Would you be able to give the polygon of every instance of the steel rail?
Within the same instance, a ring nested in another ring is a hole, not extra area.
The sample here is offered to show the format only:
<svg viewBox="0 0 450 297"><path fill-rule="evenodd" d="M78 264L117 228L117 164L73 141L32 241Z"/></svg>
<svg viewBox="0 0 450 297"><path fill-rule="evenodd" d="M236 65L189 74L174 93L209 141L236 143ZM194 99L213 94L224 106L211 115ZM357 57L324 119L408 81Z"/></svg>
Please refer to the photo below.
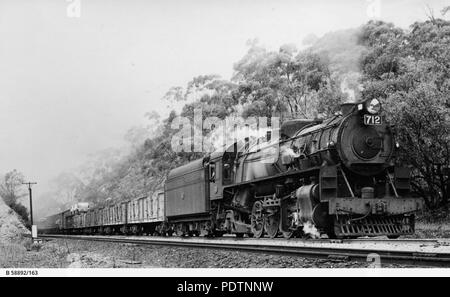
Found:
<svg viewBox="0 0 450 297"><path fill-rule="evenodd" d="M306 246L290 245L279 245L266 243L258 240L258 244L252 243L246 243L250 240L242 239L233 241L217 240L218 239L200 241L187 239L160 239L156 240L151 237L136 238L111 236L56 235L38 235L42 239L64 239L119 243L142 245L151 245L198 248L220 249L235 250L250 252L269 253L285 255L293 255L305 257L323 258L349 260L366 262L370 260L374 260L378 257L382 264L390 263L429 267L450 267L450 253L431 253L402 250L391 250L371 248L351 248L347 245L340 247ZM407 240L398 240L404 242L422 242L431 243L436 240L421 240L409 239ZM361 242L370 242L370 239L362 239Z"/></svg>

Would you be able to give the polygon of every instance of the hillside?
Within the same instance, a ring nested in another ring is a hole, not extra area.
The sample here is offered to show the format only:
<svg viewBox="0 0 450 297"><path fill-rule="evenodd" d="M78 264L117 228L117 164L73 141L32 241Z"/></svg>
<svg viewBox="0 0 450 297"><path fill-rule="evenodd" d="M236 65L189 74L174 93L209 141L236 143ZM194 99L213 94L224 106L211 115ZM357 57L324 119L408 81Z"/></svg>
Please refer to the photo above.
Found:
<svg viewBox="0 0 450 297"><path fill-rule="evenodd" d="M177 86L170 88L164 98L170 106L184 104L181 112L173 111L166 120L149 113L148 126L131 129L126 138L133 141L133 150L124 156L114 151L106 153L89 163L91 169L81 173L67 174L55 182L58 186L54 192L46 195L48 201L58 201L56 208L61 209L78 200L98 204L108 201L126 200L147 194L161 186L169 170L202 156L206 152L173 151L172 140L182 130L172 124L179 116L193 123L195 110L202 109L202 118L213 117L219 121L235 116L247 117L325 118L335 113L341 103L350 100L366 100L377 97L382 103L386 117L395 124L399 147L397 161L412 166L412 188L415 193L424 198L428 209L446 208L449 202L450 134L450 41L450 21L434 19L428 21L411 24L407 30L385 22L371 21L358 28L328 33L311 43L309 48L300 50L291 44L281 45L279 50L271 51L256 42L250 44L247 52L233 67L234 72L231 81L215 75L200 75L194 78L183 87ZM207 135L209 127L203 127L203 136ZM41 201L41 208L53 209Z"/></svg>
<svg viewBox="0 0 450 297"><path fill-rule="evenodd" d="M19 240L26 234L30 233L19 219L18 215L4 203L3 199L0 199L0 244L10 242L15 240Z"/></svg>

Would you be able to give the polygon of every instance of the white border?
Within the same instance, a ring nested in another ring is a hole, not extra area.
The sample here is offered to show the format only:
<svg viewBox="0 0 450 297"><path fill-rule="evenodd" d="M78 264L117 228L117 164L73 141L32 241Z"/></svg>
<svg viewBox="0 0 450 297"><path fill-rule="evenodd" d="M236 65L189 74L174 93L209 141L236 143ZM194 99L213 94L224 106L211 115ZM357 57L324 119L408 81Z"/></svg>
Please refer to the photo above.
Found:
<svg viewBox="0 0 450 297"><path fill-rule="evenodd" d="M267 269L182 269L166 268L144 269L70 269L12 268L10 269L0 269L0 277L17 277L13 272L37 272L37 277L167 277L171 278L176 277L238 277L246 278L250 277L425 277L446 277L450 276L450 269L434 268L391 268L387 269L379 268L354 268L332 269L315 269L311 268L305 269L291 269L287 268ZM33 277L33 275L25 275L28 277Z"/></svg>

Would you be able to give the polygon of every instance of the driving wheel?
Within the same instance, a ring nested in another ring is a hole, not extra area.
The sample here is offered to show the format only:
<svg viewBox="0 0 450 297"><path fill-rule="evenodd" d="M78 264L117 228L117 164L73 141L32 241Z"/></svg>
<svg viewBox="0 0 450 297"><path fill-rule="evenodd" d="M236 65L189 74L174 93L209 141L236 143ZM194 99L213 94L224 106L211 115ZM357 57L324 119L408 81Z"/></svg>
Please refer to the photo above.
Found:
<svg viewBox="0 0 450 297"><path fill-rule="evenodd" d="M268 214L265 219L265 230L267 234L270 238L275 238L278 234L280 222L280 216L278 211L276 211L276 212Z"/></svg>
<svg viewBox="0 0 450 297"><path fill-rule="evenodd" d="M260 238L263 236L264 226L264 220L263 207L261 202L260 201L256 201L253 206L252 208L251 219L251 230L255 238Z"/></svg>

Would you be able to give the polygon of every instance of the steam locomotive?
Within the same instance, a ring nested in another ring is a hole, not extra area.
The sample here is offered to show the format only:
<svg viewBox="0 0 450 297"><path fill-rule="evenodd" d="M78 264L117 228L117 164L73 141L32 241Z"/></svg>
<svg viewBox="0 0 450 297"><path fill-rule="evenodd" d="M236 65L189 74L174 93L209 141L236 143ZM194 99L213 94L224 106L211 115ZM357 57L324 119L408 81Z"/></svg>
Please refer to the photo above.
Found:
<svg viewBox="0 0 450 297"><path fill-rule="evenodd" d="M166 180L164 192L100 209L94 209L57 215L52 218L54 230L73 233L153 233L183 236L221 236L225 234L234 234L238 237L279 237L307 236L308 230L314 229L315 236L327 236L331 238L351 238L365 236L387 236L391 238L414 233L414 214L423 208L423 201L410 195L410 173L408 167L395 166L395 153L398 146L393 128L381 114L381 104L377 99L364 102L343 104L340 112L326 120L292 120L284 122L280 128L280 137L263 142L238 141L222 152L215 152L171 171ZM155 214L154 203L156 198L159 206Z"/></svg>

